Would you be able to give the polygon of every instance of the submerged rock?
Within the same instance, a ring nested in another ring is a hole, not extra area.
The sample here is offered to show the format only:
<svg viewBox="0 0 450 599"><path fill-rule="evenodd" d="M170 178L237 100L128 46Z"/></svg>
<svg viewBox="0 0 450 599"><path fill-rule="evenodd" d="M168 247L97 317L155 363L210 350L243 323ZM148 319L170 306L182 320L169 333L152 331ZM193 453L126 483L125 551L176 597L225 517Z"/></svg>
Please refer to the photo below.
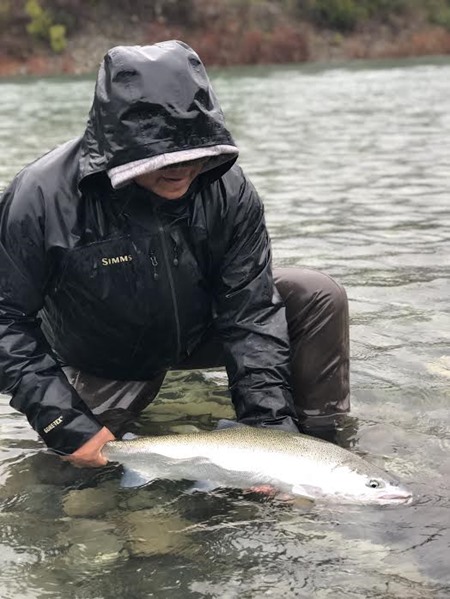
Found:
<svg viewBox="0 0 450 599"><path fill-rule="evenodd" d="M117 507L119 499L117 492L117 484L109 484L102 487L81 489L82 490L72 490L67 493L63 500L63 510L66 515L72 517L92 517L101 516Z"/></svg>
<svg viewBox="0 0 450 599"><path fill-rule="evenodd" d="M54 563L54 567L69 567L75 571L79 570L85 573L100 570L106 566L111 566L120 558L124 548L123 540L117 532L114 524L109 522L91 519L67 519L65 529L59 533L55 542L62 548L60 556Z"/></svg>
<svg viewBox="0 0 450 599"><path fill-rule="evenodd" d="M125 545L131 556L139 557L157 555L178 554L190 544L188 530L192 523L176 515L164 513L158 510L146 509L126 514L118 524L118 528L121 532Z"/></svg>

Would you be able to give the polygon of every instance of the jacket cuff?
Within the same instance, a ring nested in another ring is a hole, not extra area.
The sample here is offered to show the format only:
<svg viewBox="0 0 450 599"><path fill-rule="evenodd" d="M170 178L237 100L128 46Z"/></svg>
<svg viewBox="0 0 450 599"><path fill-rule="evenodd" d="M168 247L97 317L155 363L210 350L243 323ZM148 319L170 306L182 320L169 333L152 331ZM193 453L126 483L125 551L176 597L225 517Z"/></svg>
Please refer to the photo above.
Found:
<svg viewBox="0 0 450 599"><path fill-rule="evenodd" d="M83 445L104 427L93 416L83 413L74 413L67 412L61 414L55 418L40 430L37 431L49 449L61 455L68 455L73 453Z"/></svg>

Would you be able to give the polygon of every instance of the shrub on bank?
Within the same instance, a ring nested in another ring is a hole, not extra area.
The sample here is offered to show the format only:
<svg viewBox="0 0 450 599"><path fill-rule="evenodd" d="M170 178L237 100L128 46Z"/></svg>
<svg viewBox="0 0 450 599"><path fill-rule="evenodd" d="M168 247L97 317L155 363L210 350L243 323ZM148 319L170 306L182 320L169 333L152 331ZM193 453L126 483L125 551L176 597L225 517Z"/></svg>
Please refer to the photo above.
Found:
<svg viewBox="0 0 450 599"><path fill-rule="evenodd" d="M39 4L38 0L27 0L25 7L25 11L30 20L26 28L28 33L32 36L45 41L49 43L52 50L56 53L60 53L65 49L67 44L66 35L66 27L62 24L55 24L49 11L45 9Z"/></svg>

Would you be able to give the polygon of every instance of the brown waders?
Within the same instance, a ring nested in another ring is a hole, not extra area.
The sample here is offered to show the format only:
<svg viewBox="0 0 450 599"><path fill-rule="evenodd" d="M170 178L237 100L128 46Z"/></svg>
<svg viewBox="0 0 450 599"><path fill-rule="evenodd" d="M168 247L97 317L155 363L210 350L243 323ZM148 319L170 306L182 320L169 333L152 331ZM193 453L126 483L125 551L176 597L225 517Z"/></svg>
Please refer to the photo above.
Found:
<svg viewBox="0 0 450 599"><path fill-rule="evenodd" d="M348 304L345 290L328 275L308 268L283 268L274 270L274 278L277 288L285 303L291 349L291 380L294 401L299 419L306 432L318 433L334 428L339 416L349 411L349 331ZM147 406L153 401L160 389L164 379L164 374L150 381L117 381L101 379L67 366L65 371L71 384L101 422L116 434L123 433L127 425ZM186 361L173 368L177 370L203 369L220 367L224 364L222 347L218 338L211 338L204 341Z"/></svg>

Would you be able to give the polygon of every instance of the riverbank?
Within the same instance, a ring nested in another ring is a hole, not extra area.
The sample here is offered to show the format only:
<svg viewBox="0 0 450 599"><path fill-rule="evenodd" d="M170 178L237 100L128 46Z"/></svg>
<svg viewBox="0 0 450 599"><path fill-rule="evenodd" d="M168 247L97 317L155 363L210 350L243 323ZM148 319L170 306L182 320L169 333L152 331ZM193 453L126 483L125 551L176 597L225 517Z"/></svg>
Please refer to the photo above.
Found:
<svg viewBox="0 0 450 599"><path fill-rule="evenodd" d="M131 15L129 22L89 23L80 31L70 37L64 50L56 54L43 44L37 45L32 52L24 53L20 58L0 50L0 77L9 77L29 75L38 76L69 74L81 75L95 72L104 53L113 46L124 44L149 44L168 39L181 39L195 48L207 66L220 66L306 62L329 62L356 59L375 59L413 57L450 54L450 32L447 28L432 24L421 18L403 18L391 19L389 23L369 22L353 31L343 33L335 30L319 28L307 22L292 22L283 15L274 15L269 27L261 19L251 23L246 19L211 19L207 27L188 27L159 20L148 23L140 21L136 15Z"/></svg>

